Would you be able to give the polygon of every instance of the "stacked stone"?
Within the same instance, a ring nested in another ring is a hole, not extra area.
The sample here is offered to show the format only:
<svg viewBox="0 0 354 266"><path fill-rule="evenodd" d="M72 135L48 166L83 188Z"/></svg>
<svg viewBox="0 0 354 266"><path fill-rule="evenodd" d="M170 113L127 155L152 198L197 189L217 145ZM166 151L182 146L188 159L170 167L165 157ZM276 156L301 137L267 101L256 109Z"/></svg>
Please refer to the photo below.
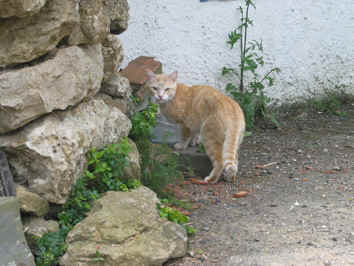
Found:
<svg viewBox="0 0 354 266"><path fill-rule="evenodd" d="M127 29L128 21L128 4L126 0L0 0L0 149L6 153L16 182L21 182L31 192L52 203L63 204L67 198L74 183L82 174L87 164L85 154L92 148L98 149L115 142L128 135L131 125L127 116L132 112L129 100L131 91L128 80L118 74L123 55L122 45L116 35ZM103 93L108 90L110 95Z"/></svg>
<svg viewBox="0 0 354 266"><path fill-rule="evenodd" d="M118 73L123 56L122 46L116 35L126 30L128 18L128 4L126 0L0 0L0 190L0 223L4 229L0 231L0 247L0 265L34 265L33 257L26 246L23 233L31 249L39 237L48 232L58 231L58 222L43 219L50 217L50 203L64 204L76 180L81 177L87 165L86 153L92 148L99 149L109 144L119 142L121 138L127 136L131 128L129 117L134 111L129 80ZM104 265L160 265L170 257L182 256L186 253L187 239L184 229L159 217L156 207L157 199L154 193L143 187L132 193L113 192L97 203L86 219L76 225L67 240L68 249L60 265L75 265L84 261L90 262L97 254L97 246L105 242L104 250L99 250L106 258ZM124 171L127 178L140 178L139 156L135 144L131 142L133 150L129 155L130 166ZM100 238L86 238L86 229L82 232L84 237L79 237L80 229L95 220L97 224L92 227L98 233L103 232ZM26 214L23 219L23 231L20 224L19 209ZM100 204L104 204L103 213L99 212ZM2 197L16 194L16 197ZM12 182L12 174L16 186ZM9 164L5 163L6 156Z"/></svg>

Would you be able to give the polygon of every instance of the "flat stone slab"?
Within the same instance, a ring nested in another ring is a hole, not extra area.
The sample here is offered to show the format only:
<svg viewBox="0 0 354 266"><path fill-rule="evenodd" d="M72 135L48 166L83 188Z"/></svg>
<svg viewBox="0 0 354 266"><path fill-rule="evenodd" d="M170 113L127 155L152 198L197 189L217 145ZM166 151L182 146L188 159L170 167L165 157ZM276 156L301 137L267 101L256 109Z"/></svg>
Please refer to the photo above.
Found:
<svg viewBox="0 0 354 266"><path fill-rule="evenodd" d="M19 203L15 197L0 197L0 265L3 266L35 266L34 260L33 256L28 247L25 238L22 224L20 216Z"/></svg>
<svg viewBox="0 0 354 266"><path fill-rule="evenodd" d="M165 144L174 144L181 141L182 137L180 136L182 135L180 127L176 124L174 124L167 122L167 120L162 117L158 117L156 125L152 133L152 142L156 143Z"/></svg>

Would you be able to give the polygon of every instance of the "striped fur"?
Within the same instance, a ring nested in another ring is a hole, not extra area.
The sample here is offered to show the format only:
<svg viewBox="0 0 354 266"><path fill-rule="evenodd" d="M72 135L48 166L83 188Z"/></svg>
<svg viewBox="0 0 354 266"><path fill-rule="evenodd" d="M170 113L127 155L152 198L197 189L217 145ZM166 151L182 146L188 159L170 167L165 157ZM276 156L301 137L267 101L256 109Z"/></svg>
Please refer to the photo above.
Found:
<svg viewBox="0 0 354 266"><path fill-rule="evenodd" d="M158 76L149 71L149 78L148 85L151 90L153 96L160 105L160 109L163 115L171 121L180 124L183 132L183 141L174 146L179 149L185 149L193 138L194 140L199 133L206 151L213 164L213 169L209 175L205 178L206 181L216 183L222 175L227 181L233 181L236 177L238 166L238 150L243 138L245 127L244 115L239 105L233 100L214 88L209 86L187 86L183 84L177 84L177 72L167 75L162 74Z"/></svg>

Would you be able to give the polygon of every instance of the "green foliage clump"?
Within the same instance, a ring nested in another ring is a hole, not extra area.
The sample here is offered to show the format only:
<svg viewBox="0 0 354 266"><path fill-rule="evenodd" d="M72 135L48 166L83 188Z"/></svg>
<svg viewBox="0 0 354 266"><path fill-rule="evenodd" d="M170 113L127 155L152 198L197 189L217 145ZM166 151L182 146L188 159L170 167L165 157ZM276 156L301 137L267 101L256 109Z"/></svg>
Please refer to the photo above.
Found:
<svg viewBox="0 0 354 266"><path fill-rule="evenodd" d="M166 145L155 145L151 142L152 132L156 124L156 116L158 109L158 105L150 103L148 107L143 111L136 113L132 118L132 128L130 136L136 143L141 157L142 183L154 191L161 198L171 196L164 190L167 185L176 181L176 179L182 178L182 173L178 168L178 154L172 152L170 148ZM158 204L158 207L161 217L165 217L169 220L182 225L185 229L188 235L192 235L196 232L194 228L184 224L187 223L189 218L178 211L170 207L164 205ZM162 201L166 203L170 200L164 199Z"/></svg>
<svg viewBox="0 0 354 266"><path fill-rule="evenodd" d="M354 101L353 100L353 96L348 94L342 90L341 91L341 87L335 86L334 90L330 90L326 89L325 91L325 95L321 97L319 97L315 95L307 101L308 105L314 109L315 111L325 113L331 114L339 116L346 116L346 112L342 110L342 108L343 104Z"/></svg>
<svg viewBox="0 0 354 266"><path fill-rule="evenodd" d="M178 169L179 155L172 152L170 148L166 145L151 145L150 152L144 155L145 162L143 164L145 168L142 169L142 183L153 190L160 197L165 197L166 193L164 191L166 185L174 183L179 179L183 178L182 172Z"/></svg>
<svg viewBox="0 0 354 266"><path fill-rule="evenodd" d="M188 217L184 215L179 211L171 207L164 205L169 202L167 201L169 200L161 200L162 204L157 204L157 207L159 211L160 215L160 217L164 217L170 221L177 223L183 226L185 229L188 235L194 235L196 232L195 228L191 226L185 224L188 223L189 219Z"/></svg>
<svg viewBox="0 0 354 266"><path fill-rule="evenodd" d="M151 142L152 132L157 123L156 116L159 107L155 104L150 103L146 109L135 114L132 118L132 129L129 136L135 141L141 157L142 183L157 193L159 197L163 196L163 191L166 185L171 183L177 179L182 177L182 173L178 169L178 155L172 152L167 145L155 145Z"/></svg>
<svg viewBox="0 0 354 266"><path fill-rule="evenodd" d="M51 232L46 234L40 238L37 242L37 249L35 254L36 256L36 265L41 266L46 266L57 265L59 259L65 252L67 248L65 241L66 236L69 232L68 228L62 228L56 232Z"/></svg>
<svg viewBox="0 0 354 266"><path fill-rule="evenodd" d="M250 19L249 14L250 7L256 8L254 2L251 0L245 0L244 7L240 6L239 9L241 17L240 20L240 25L236 27L233 31L229 33L227 42L232 50L238 43L240 50L240 63L237 68L223 67L221 75L234 74L239 81L238 85L231 83L227 84L226 90L240 105L244 112L248 130L253 128L257 117L269 118L276 126L278 124L275 118L274 114L268 114L267 106L270 102L272 100L263 93L266 86L270 87L274 85L274 79L273 74L279 72L280 68L273 68L263 75L259 74L258 68L264 66L263 49L263 45L262 41L255 41L257 40L247 41L248 27L253 25L253 20ZM245 85L246 72L250 73L251 78L247 85Z"/></svg>
<svg viewBox="0 0 354 266"><path fill-rule="evenodd" d="M146 139L150 140L152 133L153 129L156 125L157 121L156 119L156 115L158 110L158 106L159 105L150 103L146 109L142 111L136 113L131 119L132 125L132 129L130 132L130 137L136 141L140 141L141 140Z"/></svg>
<svg viewBox="0 0 354 266"><path fill-rule="evenodd" d="M36 258L36 264L40 266L47 266L56 265L59 259L65 252L67 247L65 241L68 232L78 223L85 218L87 213L91 210L92 203L108 190L125 191L136 188L141 184L136 180L130 180L125 182L121 181L124 173L124 169L128 164L127 156L131 149L127 137L119 143L110 145L103 149L98 151L94 149L89 152L88 157L88 167L83 176L78 179L66 203L64 204L63 209L58 215L60 231L46 234L37 241Z"/></svg>

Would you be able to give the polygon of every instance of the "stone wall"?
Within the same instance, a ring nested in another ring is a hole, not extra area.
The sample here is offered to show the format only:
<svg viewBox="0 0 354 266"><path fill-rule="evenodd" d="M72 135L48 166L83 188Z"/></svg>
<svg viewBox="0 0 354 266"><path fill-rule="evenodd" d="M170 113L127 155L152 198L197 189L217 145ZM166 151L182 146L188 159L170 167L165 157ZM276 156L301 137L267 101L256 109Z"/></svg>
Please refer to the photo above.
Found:
<svg viewBox="0 0 354 266"><path fill-rule="evenodd" d="M14 1L0 0L0 149L6 153L15 181L49 202L60 204L64 203L75 181L82 175L87 163L85 155L91 148L101 148L128 135L131 125L127 115L131 111L129 103L130 89L129 82L118 74L123 57L122 45L116 36L127 29L129 14L127 0L44 0ZM109 91L119 91L119 94L105 95L101 87Z"/></svg>

